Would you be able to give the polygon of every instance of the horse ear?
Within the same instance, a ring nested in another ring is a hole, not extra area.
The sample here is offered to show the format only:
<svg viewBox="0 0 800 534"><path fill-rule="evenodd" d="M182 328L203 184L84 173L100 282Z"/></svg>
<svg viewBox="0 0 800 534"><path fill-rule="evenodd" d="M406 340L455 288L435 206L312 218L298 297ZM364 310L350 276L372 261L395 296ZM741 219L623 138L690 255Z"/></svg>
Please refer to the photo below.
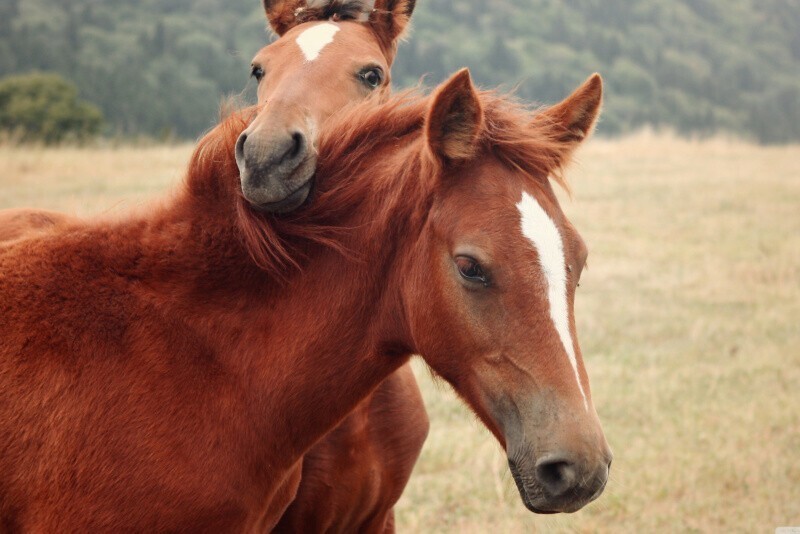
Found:
<svg viewBox="0 0 800 534"><path fill-rule="evenodd" d="M431 151L436 157L448 160L467 160L475 154L478 136L483 122L483 111L468 69L462 69L441 86L434 95L426 120L426 138Z"/></svg>
<svg viewBox="0 0 800 534"><path fill-rule="evenodd" d="M305 0L262 0L266 15L272 29L280 37L299 23L298 16L298 9L306 8L307 4Z"/></svg>
<svg viewBox="0 0 800 534"><path fill-rule="evenodd" d="M369 22L377 34L392 48L396 47L397 42L402 36L409 24L415 6L416 0L375 0L372 11L370 15Z"/></svg>
<svg viewBox="0 0 800 534"><path fill-rule="evenodd" d="M561 142L576 146L590 135L599 115L602 102L603 84L601 76L595 73L586 80L581 86L562 102L546 109L536 115L534 122L539 123L543 121L552 125L556 128L555 137Z"/></svg>

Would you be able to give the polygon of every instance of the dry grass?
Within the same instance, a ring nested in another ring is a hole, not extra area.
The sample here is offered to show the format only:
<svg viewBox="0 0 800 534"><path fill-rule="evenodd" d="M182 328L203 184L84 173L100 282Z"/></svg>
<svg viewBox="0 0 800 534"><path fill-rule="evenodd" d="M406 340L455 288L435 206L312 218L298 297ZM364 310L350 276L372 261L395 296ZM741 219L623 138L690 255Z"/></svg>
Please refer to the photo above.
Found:
<svg viewBox="0 0 800 534"><path fill-rule="evenodd" d="M106 148L71 148L20 147L0 144L0 209L12 207L34 207L58 210L78 215L86 215L115 210L134 205L177 182L183 174L192 149L192 145Z"/></svg>
<svg viewBox="0 0 800 534"><path fill-rule="evenodd" d="M577 303L579 331L596 405L616 456L608 489L598 502L571 516L536 517L524 510L497 445L445 387L435 385L420 366L420 375L433 427L416 472L398 508L398 525L405 532L596 532L738 532L772 532L776 526L800 523L800 147L763 148L727 141L688 142L662 136L642 135L622 141L591 140L570 175L576 198L563 204L590 246L590 269L585 272ZM29 205L66 210L80 214L102 211L123 201L136 202L178 180L191 147L183 147L101 150L0 148L0 207Z"/></svg>

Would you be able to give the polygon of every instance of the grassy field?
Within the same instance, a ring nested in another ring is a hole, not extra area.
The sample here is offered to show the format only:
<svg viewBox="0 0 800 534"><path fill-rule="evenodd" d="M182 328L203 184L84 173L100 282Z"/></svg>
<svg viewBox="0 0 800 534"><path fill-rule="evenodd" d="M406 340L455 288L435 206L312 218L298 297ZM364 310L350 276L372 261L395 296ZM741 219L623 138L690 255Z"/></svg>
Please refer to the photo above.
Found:
<svg viewBox="0 0 800 534"><path fill-rule="evenodd" d="M403 532L773 532L776 526L800 525L800 147L763 148L726 140L690 142L662 136L641 135L620 141L591 140L568 175L575 193L563 206L590 246L590 268L585 272L576 303L579 334L597 408L615 455L610 484L598 502L573 515L537 517L524 510L497 444L445 387L432 381L422 366L417 368L432 421L431 434L411 482L398 508L398 527ZM177 183L191 149L187 146L107 149L24 149L0 146L0 207L33 206L63 210L80 215L124 209Z"/></svg>

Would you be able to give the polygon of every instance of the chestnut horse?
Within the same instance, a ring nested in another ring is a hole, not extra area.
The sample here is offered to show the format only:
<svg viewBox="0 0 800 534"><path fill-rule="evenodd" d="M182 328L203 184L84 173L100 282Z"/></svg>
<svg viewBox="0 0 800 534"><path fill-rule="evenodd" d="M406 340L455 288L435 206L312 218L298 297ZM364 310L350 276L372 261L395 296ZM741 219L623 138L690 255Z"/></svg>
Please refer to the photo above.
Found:
<svg viewBox="0 0 800 534"><path fill-rule="evenodd" d="M535 512L573 512L600 495L606 482L611 455L595 412L576 337L572 302L587 248L563 214L549 184L592 128L601 103L601 78L594 76L562 103L532 115L507 100L475 90L464 70L426 99L394 98L384 105L368 100L321 133L315 202L279 219L269 218L244 199L231 149L247 122L236 116L206 136L195 152L183 190L149 212L113 223L96 221L13 243L0 254L0 516L10 529L252 530L269 527L280 515L273 502L307 449L354 408L365 396L416 352L457 390L508 452L511 471L526 506ZM276 271L288 261L301 265L303 275L284 269L285 283L275 284Z"/></svg>
<svg viewBox="0 0 800 534"><path fill-rule="evenodd" d="M253 60L252 71L259 84L259 101L263 110L250 129L251 141L247 148L252 150L256 139L264 149L255 156L262 157L292 144L291 156L257 162L265 178L286 183L314 167L317 127L332 113L350 101L360 100L376 93L385 96L389 87L389 68L394 58L397 43L407 25L414 8L414 1L379 1L369 8L359 0L340 1L264 0L264 6L272 29L281 37L276 42L260 51ZM391 375L370 395L328 436L315 445L304 457L302 478L298 494L282 520L281 529L288 525L296 531L385 531L393 521L392 508L401 495L427 435L428 422L421 396L410 366L405 365ZM0 243L34 236L49 230L81 223L75 219L60 213L33 209L0 210ZM324 47L314 43L326 32L334 35ZM309 46L318 46L317 58L308 59ZM289 211L286 207L272 211Z"/></svg>

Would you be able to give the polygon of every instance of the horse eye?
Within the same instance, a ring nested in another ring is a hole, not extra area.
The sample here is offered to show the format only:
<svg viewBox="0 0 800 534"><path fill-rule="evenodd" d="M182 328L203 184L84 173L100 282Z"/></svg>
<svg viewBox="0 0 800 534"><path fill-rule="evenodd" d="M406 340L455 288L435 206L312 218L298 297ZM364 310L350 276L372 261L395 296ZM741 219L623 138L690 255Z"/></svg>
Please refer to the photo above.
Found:
<svg viewBox="0 0 800 534"><path fill-rule="evenodd" d="M371 67L364 70L360 73L360 77L365 84L372 89L376 88L382 84L383 78L383 71L378 67Z"/></svg>
<svg viewBox="0 0 800 534"><path fill-rule="evenodd" d="M458 256L455 261L460 274L465 280L476 283L479 283L485 286L488 286L488 278L479 263L472 258L464 256Z"/></svg>
<svg viewBox="0 0 800 534"><path fill-rule="evenodd" d="M253 65L252 68L251 72L251 76L257 80L259 82L261 81L264 76L265 73L263 68L262 67Z"/></svg>

